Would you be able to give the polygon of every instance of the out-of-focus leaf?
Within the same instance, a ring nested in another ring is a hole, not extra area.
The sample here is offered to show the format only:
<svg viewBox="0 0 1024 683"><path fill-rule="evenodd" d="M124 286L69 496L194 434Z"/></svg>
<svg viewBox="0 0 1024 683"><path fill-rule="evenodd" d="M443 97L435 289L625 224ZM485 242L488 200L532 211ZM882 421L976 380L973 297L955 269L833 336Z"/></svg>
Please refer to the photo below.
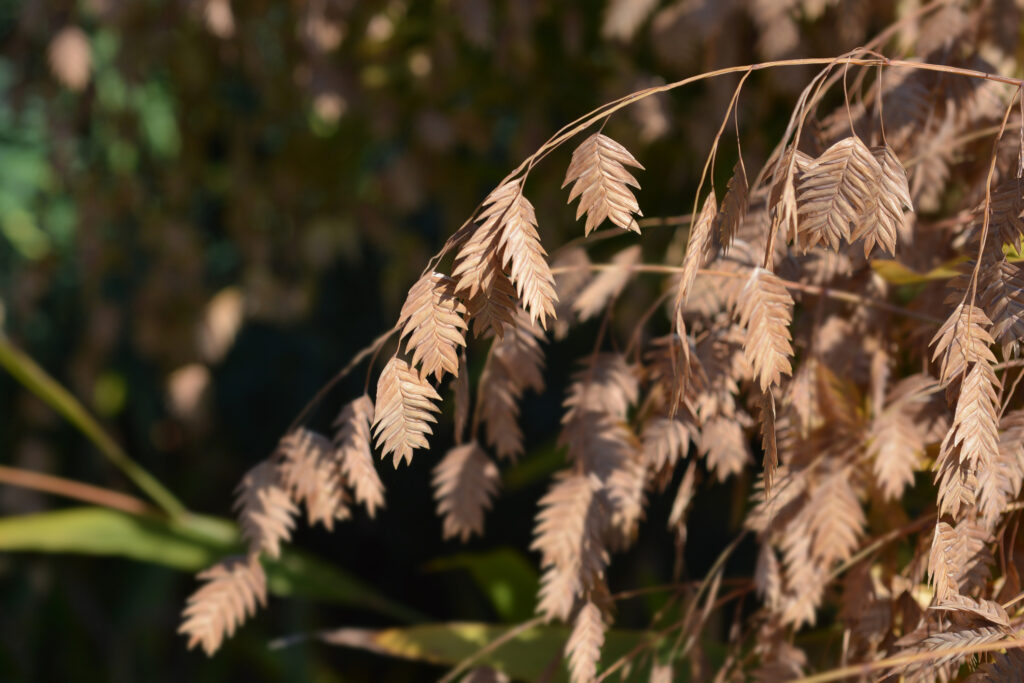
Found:
<svg viewBox="0 0 1024 683"><path fill-rule="evenodd" d="M519 459L517 463L502 475L502 486L507 491L513 491L521 489L534 483L547 480L549 476L563 466L565 461L563 451L552 442L551 442L532 450L524 457Z"/></svg>
<svg viewBox="0 0 1024 683"><path fill-rule="evenodd" d="M954 269L955 263L944 264L926 273L920 273L910 269L896 261L876 259L871 261L872 268L878 275L891 284L902 285L922 284L939 280L949 280L960 273Z"/></svg>
<svg viewBox="0 0 1024 683"><path fill-rule="evenodd" d="M0 518L0 551L23 552L70 553L122 557L190 572L198 571L226 555L242 551L235 524L229 520L191 514L178 523L155 517L135 516L124 512L98 507L81 507L27 515ZM404 621L413 621L421 618L415 612L379 594L371 587L330 565L302 553L285 551L280 560L266 560L269 590L279 596L297 595L359 607Z"/></svg>
<svg viewBox="0 0 1024 683"><path fill-rule="evenodd" d="M327 643L367 650L383 655L447 666L454 666L515 627L501 626L483 623L455 622L378 630L346 628L320 633L317 638ZM547 625L525 630L474 661L474 666L489 666L517 680L537 680L560 657L569 633L568 627ZM601 653L601 663L608 665L638 645L645 636L639 631L613 629L608 632ZM568 679L564 664L558 664L553 680L563 681Z"/></svg>
<svg viewBox="0 0 1024 683"><path fill-rule="evenodd" d="M534 568L520 552L510 548L503 548L479 553L466 553L434 560L428 565L428 569L440 571L467 570L477 585L488 597L501 619L511 622L525 621L533 615L533 607L538 588L538 575Z"/></svg>

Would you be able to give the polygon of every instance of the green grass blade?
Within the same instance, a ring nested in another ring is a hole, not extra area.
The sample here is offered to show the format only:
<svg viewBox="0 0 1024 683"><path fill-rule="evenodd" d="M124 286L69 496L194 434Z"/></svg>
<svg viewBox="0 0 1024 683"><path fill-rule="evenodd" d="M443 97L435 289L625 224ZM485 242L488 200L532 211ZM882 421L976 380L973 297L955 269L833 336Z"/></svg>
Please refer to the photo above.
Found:
<svg viewBox="0 0 1024 683"><path fill-rule="evenodd" d="M128 456L124 451L74 396L25 353L14 346L6 336L0 333L0 363L16 380L69 422L94 444L96 448L155 503L171 517L180 517L188 512L184 505L150 473Z"/></svg>
<svg viewBox="0 0 1024 683"><path fill-rule="evenodd" d="M66 553L121 557L192 573L208 566L225 556L243 551L235 524L228 520L205 516L190 515L177 522L155 517L136 516L112 509L97 507L81 507L19 516L0 518L0 551ZM285 551L280 560L266 560L268 587L273 594L303 596L366 609L404 622L417 621L422 617L412 610L390 600L359 580L317 559L303 553Z"/></svg>

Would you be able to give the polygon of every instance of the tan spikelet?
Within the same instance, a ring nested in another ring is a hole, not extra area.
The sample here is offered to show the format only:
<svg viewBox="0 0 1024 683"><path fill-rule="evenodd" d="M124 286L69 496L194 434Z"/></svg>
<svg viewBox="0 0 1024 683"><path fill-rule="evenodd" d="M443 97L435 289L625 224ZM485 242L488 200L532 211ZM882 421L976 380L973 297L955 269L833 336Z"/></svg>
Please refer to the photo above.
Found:
<svg viewBox="0 0 1024 683"><path fill-rule="evenodd" d="M455 375L458 371L458 350L465 346L464 332L467 328L464 318L466 309L454 294L454 280L433 271L416 282L409 291L399 317L399 325L403 327L402 337L408 339L407 348L412 354L412 365L420 365L424 377L433 374L439 381L445 372Z"/></svg>
<svg viewBox="0 0 1024 683"><path fill-rule="evenodd" d="M330 442L326 437L307 429L300 428L284 436L277 450L281 460L278 466L282 483L295 503L305 505L309 525L321 523L329 530L333 529L334 520L347 520L351 515L347 504L348 500L343 485L340 469Z"/></svg>
<svg viewBox="0 0 1024 683"><path fill-rule="evenodd" d="M642 165L620 144L600 133L595 133L579 145L573 153L562 187L574 183L569 196L569 204L579 196L580 201L577 211L577 220L586 212L585 234L588 235L607 218L618 227L639 233L640 229L633 215L643 216L635 197L629 187L639 188L639 184L625 167L630 166L643 169Z"/></svg>
<svg viewBox="0 0 1024 683"><path fill-rule="evenodd" d="M562 472L557 475L549 491L541 500L532 549L541 552L541 567L545 569L539 596L538 611L549 620L555 618L568 619L577 597L596 584L603 576L608 556L601 539L604 513L599 495L602 485L597 476Z"/></svg>
<svg viewBox="0 0 1024 683"><path fill-rule="evenodd" d="M546 328L547 320L555 317L556 296L553 277L537 232L537 223L534 208L522 192L521 180L513 180L496 190L486 201L490 204L480 216L485 220L484 229L492 219L498 222L498 245L502 252L502 265L509 270L510 278L516 289L523 308L528 312L530 320Z"/></svg>
<svg viewBox="0 0 1024 683"><path fill-rule="evenodd" d="M590 281L578 296L573 304L573 308L580 321L588 320L604 310L610 301L618 297L633 275L633 267L640 263L641 253L640 245L634 245L623 250L614 256L608 268L602 271Z"/></svg>
<svg viewBox="0 0 1024 683"><path fill-rule="evenodd" d="M735 419L722 416L714 416L702 426L699 440L700 452L706 457L708 466L715 473L718 481L724 481L730 476L740 473L752 459L749 443L743 432L742 428Z"/></svg>
<svg viewBox="0 0 1024 683"><path fill-rule="evenodd" d="M874 460L874 470L876 479L884 495L891 499L899 499L906 487L913 484L916 466L924 450L923 440L910 415L906 414L899 406L894 406L882 412L872 423L869 435L870 440L869 453Z"/></svg>
<svg viewBox="0 0 1024 683"><path fill-rule="evenodd" d="M801 170L796 195L799 211L800 244L806 250L822 242L837 251L842 241L851 239L851 229L859 225L877 191L881 170L875 157L858 137L847 137L833 145Z"/></svg>
<svg viewBox="0 0 1024 683"><path fill-rule="evenodd" d="M676 305L679 309L685 301L696 277L699 269L703 268L711 259L715 247L713 237L714 223L717 210L715 194L712 190L706 198L703 207L692 225L682 266L682 270L676 295Z"/></svg>
<svg viewBox="0 0 1024 683"><path fill-rule="evenodd" d="M334 441L335 453L347 486L351 488L356 502L365 506L368 515L373 519L377 510L385 506L384 487L375 468L372 450L371 425L374 413L374 404L368 395L364 395L345 405L333 424L337 429Z"/></svg>
<svg viewBox="0 0 1024 683"><path fill-rule="evenodd" d="M242 537L248 545L251 553L264 552L271 557L280 557L280 542L289 540L295 525L294 517L298 512L282 482L276 465L268 460L256 465L244 476L236 489L236 500L234 506L241 530Z"/></svg>
<svg viewBox="0 0 1024 683"><path fill-rule="evenodd" d="M575 246L558 250L554 255L552 267L561 270L555 277L555 286L557 298L556 311L557 316L553 327L555 339L564 339L575 318L574 305L575 299L591 279L590 260L584 248Z"/></svg>
<svg viewBox="0 0 1024 683"><path fill-rule="evenodd" d="M394 356L386 365L378 381L374 418L374 432L377 447L382 449L382 457L392 454L395 468L403 460L411 464L414 449L428 447L427 437L432 433L430 423L437 422L433 414L440 411L434 401L440 401L440 397L431 385L424 380L401 359Z"/></svg>
<svg viewBox="0 0 1024 683"><path fill-rule="evenodd" d="M678 418L654 417L645 422L641 437L643 454L648 468L656 472L666 467L672 467L677 462L685 458L689 449L690 437L690 432L686 424Z"/></svg>
<svg viewBox="0 0 1024 683"><path fill-rule="evenodd" d="M789 326L792 320L793 301L780 279L772 273L762 268L754 268L742 292L737 307L739 322L746 330L744 350L748 362L756 374L762 391L779 384L782 375L792 375L790 359L793 355Z"/></svg>
<svg viewBox="0 0 1024 683"><path fill-rule="evenodd" d="M866 520L850 479L852 473L848 470L841 470L831 474L817 485L809 504L808 532L811 536L811 555L821 566L830 567L836 562L848 560L856 548Z"/></svg>
<svg viewBox="0 0 1024 683"><path fill-rule="evenodd" d="M936 601L941 602L952 596L959 594L958 575L960 568L960 552L958 538L955 529L945 522L939 522L935 527L928 564L929 572L935 591Z"/></svg>
<svg viewBox="0 0 1024 683"><path fill-rule="evenodd" d="M478 337L486 337L492 334L500 338L504 336L505 332L514 322L516 311L516 292L508 276L501 270L499 258L494 255L488 263L490 276L486 279L487 285L467 300L466 305L472 324L474 335Z"/></svg>
<svg viewBox="0 0 1024 683"><path fill-rule="evenodd" d="M527 314L520 309L519 316L514 327L502 339L495 341L480 380L480 386L486 388L478 393L478 412L485 427L488 444L495 448L497 456L502 459L513 459L523 453L522 431L519 425L519 402L527 388L541 393L544 388L543 370L544 366L543 350L540 345L543 335L540 329L532 323Z"/></svg>
<svg viewBox="0 0 1024 683"><path fill-rule="evenodd" d="M718 244L723 252L727 252L732 245L738 231L746 216L749 205L749 188L745 170L741 161L737 161L733 170L733 174L728 183L727 190L722 202L719 212L715 219L715 232Z"/></svg>
<svg viewBox="0 0 1024 683"><path fill-rule="evenodd" d="M595 413L625 418L630 406L636 403L639 393L639 384L635 369L621 353L603 353L588 358L585 364L573 374L572 381L563 405L567 409L562 421L565 425L580 414Z"/></svg>
<svg viewBox="0 0 1024 683"><path fill-rule="evenodd" d="M586 601L577 613L571 633L565 647L571 683L591 683L595 678L607 627L599 607L592 602Z"/></svg>
<svg viewBox="0 0 1024 683"><path fill-rule="evenodd" d="M984 264L980 275L979 284L978 302L993 323L991 335L1001 346L1004 360L1020 355L1020 340L1024 338L1024 269L1018 264L1003 258L996 263L989 265Z"/></svg>
<svg viewBox="0 0 1024 683"><path fill-rule="evenodd" d="M216 652L226 637L231 637L239 626L261 606L266 605L266 578L257 556L251 555L247 557L229 558L199 573L196 577L205 583L189 597L178 632L187 636L189 650L199 644L208 656Z"/></svg>
<svg viewBox="0 0 1024 683"><path fill-rule="evenodd" d="M475 441L451 449L433 470L434 496L438 503L437 510L443 521L443 539L457 537L464 543L474 534L483 535L484 523L484 512L489 509L499 484L499 470Z"/></svg>
<svg viewBox="0 0 1024 683"><path fill-rule="evenodd" d="M851 242L863 237L865 258L869 256L876 243L889 253L894 255L898 231L904 219L903 213L904 208L912 210L913 206L908 185L906 171L893 150L888 145L872 148L871 152L878 165L879 174L860 220L850 235Z"/></svg>
<svg viewBox="0 0 1024 683"><path fill-rule="evenodd" d="M982 618L994 624L1004 627L1009 627L1010 619L1005 609L998 602L982 599L977 599L958 594L950 594L935 602L929 609L940 611L955 612L966 612Z"/></svg>
<svg viewBox="0 0 1024 683"><path fill-rule="evenodd" d="M964 374L968 365L975 363L993 364L996 359L989 347L995 342L987 330L992 324L981 308L967 304L959 304L950 315L930 342L934 349L932 360L940 361L940 381L945 385Z"/></svg>

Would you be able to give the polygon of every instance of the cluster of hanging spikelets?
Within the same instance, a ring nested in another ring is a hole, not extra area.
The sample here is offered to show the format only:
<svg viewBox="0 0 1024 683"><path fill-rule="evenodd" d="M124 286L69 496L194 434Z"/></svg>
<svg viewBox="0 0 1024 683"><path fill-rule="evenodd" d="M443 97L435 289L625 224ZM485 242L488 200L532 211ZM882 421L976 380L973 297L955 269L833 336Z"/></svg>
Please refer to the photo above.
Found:
<svg viewBox="0 0 1024 683"><path fill-rule="evenodd" d="M814 115L822 94L850 64L829 65L806 89L782 142L756 178L749 177L741 155L720 205L712 188L691 220L681 263L643 264L640 245L625 247L606 264L593 264L582 246L557 251L550 266L525 189L528 163L493 191L409 292L396 329L401 344L378 376L375 401L364 395L342 408L333 440L302 428L284 437L274 455L243 477L236 506L249 553L200 573L205 584L190 598L181 631L211 654L264 599L266 587L258 556L277 557L303 505L309 521L330 527L360 503L371 516L385 502L372 451L400 465L425 448L440 410L440 383L452 377L456 445L435 465L432 479L445 538L479 535L502 477L496 462L524 454L518 411L526 390L542 391L545 331L560 339L574 323L613 313L615 302L639 272L668 275L670 334L650 339L635 334L625 352L598 351L582 360L565 399L561 438L567 461L540 502L534 543L543 573L537 609L544 618L572 624L565 652L573 681L593 680L615 604L605 577L611 554L631 547L651 496L678 482L669 525L685 543L687 509L702 472L723 481L752 464L751 436L759 430L763 454L763 482L744 523L760 543L754 583L763 607L736 627L721 681L755 670L763 681L800 676L808 662L790 635L816 621L825 602L838 605L845 635L842 659L915 680L954 677L973 647L991 653L973 676L1010 681L1024 663L1018 650L1001 648L1020 630L1022 619L1005 608L1022 591L1013 550L1024 469L1024 412L1015 396L1020 341L1024 335L1024 271L1005 255L1004 245L1021 246L1024 206L1019 147L1000 143L1013 111L1012 91L954 71L959 64L978 68L980 57L960 54L948 69L886 68L861 97L819 121ZM640 234L634 155L606 135L594 132L575 148L564 180L587 236L604 222ZM914 216L915 203L938 201L969 133L989 124L1000 129L989 165L960 169L959 199L943 200L941 216ZM907 304L873 268L887 256L906 255L908 266L923 272L963 255L960 277L925 281ZM697 637L718 594L721 566L709 578L702 609L688 611L679 658L700 647ZM900 500L910 488L929 486L914 473L934 470L936 508L908 521ZM466 358L469 329L490 343L473 407ZM433 270L454 252L449 275ZM860 90L869 70L851 71ZM586 119L574 133L603 120L601 114ZM892 544L909 542L909 562Z"/></svg>

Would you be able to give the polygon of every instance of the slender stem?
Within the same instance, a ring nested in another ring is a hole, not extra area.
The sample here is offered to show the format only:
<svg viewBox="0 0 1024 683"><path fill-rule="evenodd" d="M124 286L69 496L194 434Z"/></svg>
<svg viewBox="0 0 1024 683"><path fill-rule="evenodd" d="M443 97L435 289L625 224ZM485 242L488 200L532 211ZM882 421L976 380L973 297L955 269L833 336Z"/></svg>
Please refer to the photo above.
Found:
<svg viewBox="0 0 1024 683"><path fill-rule="evenodd" d="M177 518L188 512L185 506L149 472L131 458L89 413L77 399L24 352L14 346L6 336L0 333L0 364L20 383L68 421L77 429L112 463L170 517Z"/></svg>
<svg viewBox="0 0 1024 683"><path fill-rule="evenodd" d="M39 491L126 512L135 515L152 515L156 510L149 504L133 496L84 483L43 473L0 465L0 483Z"/></svg>
<svg viewBox="0 0 1024 683"><path fill-rule="evenodd" d="M914 318L936 324L942 324L943 320L929 315L850 292L781 279L784 286L789 289L841 301L874 307L892 313ZM653 264L640 264L629 267L631 271L644 273L665 274L673 274L682 272L682 267ZM551 273L556 274L584 268L597 271L618 269L624 267L614 264L586 264L588 265L553 268ZM749 277L746 273L708 269L701 269L697 273L710 276L737 279L745 279Z"/></svg>
<svg viewBox="0 0 1024 683"><path fill-rule="evenodd" d="M928 662L936 659L955 656L1014 649L1024 647L1024 638L1014 638L994 642L895 656L875 661L851 665L794 680L793 683L824 683L848 678L863 677L874 671L894 667Z"/></svg>

